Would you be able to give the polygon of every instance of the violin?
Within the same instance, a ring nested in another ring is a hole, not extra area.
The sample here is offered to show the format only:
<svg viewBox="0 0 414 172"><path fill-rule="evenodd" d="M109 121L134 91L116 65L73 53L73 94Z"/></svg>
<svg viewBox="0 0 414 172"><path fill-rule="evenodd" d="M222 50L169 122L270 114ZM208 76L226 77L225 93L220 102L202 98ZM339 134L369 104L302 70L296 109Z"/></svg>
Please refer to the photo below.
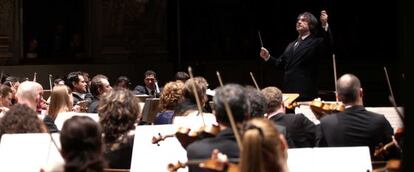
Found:
<svg viewBox="0 0 414 172"><path fill-rule="evenodd" d="M312 111L315 115L317 119L319 119L328 114L339 112L341 112L345 110L345 106L343 103L339 102L327 102L323 101L319 98L317 98L312 101L308 102L294 102L285 107L288 109L293 109L300 106L305 105L309 106Z"/></svg>
<svg viewBox="0 0 414 172"><path fill-rule="evenodd" d="M155 144L159 145L159 143L167 138L175 136L184 148L185 148L190 144L195 141L201 138L213 137L217 135L220 131L220 129L218 125L211 125L207 126L204 126L199 128L195 130L185 127L178 127L177 131L175 133L166 135L162 135L158 132L158 136L153 136L152 141L153 144Z"/></svg>
<svg viewBox="0 0 414 172"><path fill-rule="evenodd" d="M237 172L239 171L239 167L237 164L229 162L223 162L219 160L215 159L209 159L205 160L190 160L186 162L182 162L178 161L177 163L172 163L168 164L167 169L170 172L174 172L181 168L184 168L189 165L199 165L200 167L201 168L210 170L214 171L233 172ZM238 162L240 160L236 159L229 159L234 162Z"/></svg>
<svg viewBox="0 0 414 172"><path fill-rule="evenodd" d="M380 144L380 146L376 148L374 152L374 156L375 158L379 158L383 159L385 155L386 156L389 153L389 149L396 147L401 151L401 148L399 144L399 143L398 139L399 141L402 137L404 132L404 129L402 128L398 128L393 137L392 139L393 140L388 143L384 145L382 144Z"/></svg>

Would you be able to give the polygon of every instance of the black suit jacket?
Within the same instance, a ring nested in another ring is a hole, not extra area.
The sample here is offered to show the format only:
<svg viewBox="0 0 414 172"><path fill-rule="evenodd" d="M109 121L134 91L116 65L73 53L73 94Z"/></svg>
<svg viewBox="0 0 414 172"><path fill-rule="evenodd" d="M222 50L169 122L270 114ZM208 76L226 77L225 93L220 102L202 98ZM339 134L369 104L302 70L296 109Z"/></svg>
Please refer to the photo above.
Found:
<svg viewBox="0 0 414 172"><path fill-rule="evenodd" d="M319 146L341 147L342 146L369 146L371 154L372 155L375 148L380 143L388 143L392 141L393 129L390 124L383 115L368 111L362 106L355 106L345 109L346 111L335 114L324 116L320 121L320 131Z"/></svg>
<svg viewBox="0 0 414 172"><path fill-rule="evenodd" d="M294 45L296 42L296 40L289 43L282 55L278 58L271 56L268 62L277 66L284 70L284 79L283 92L299 93L300 95L299 100L312 100L318 96L318 65L321 60L329 60L331 52L332 37L328 29L328 32L323 31L322 37L318 37L313 35L310 35L301 42L295 50L293 50Z"/></svg>
<svg viewBox="0 0 414 172"><path fill-rule="evenodd" d="M302 114L286 114L280 113L271 117L270 120L274 122L279 125L285 126L288 133L289 133L290 139L292 139L296 148L307 147L313 147L315 146L316 136L316 128L315 124ZM288 146L291 148L291 145Z"/></svg>
<svg viewBox="0 0 414 172"><path fill-rule="evenodd" d="M187 146L187 157L189 160L202 159L207 159L211 157L211 154L214 149L217 149L222 153L228 156L228 158L239 158L239 149L234 135L231 128L227 128L219 133L216 137L208 138L194 142ZM200 171L204 171L196 165L194 166L189 166L189 171L191 172Z"/></svg>
<svg viewBox="0 0 414 172"><path fill-rule="evenodd" d="M138 85L134 88L133 93L136 95L147 94L145 95L155 96L149 92L148 91L145 86ZM160 93L162 92L162 87L159 87L160 91L159 93L156 93L155 97L160 97ZM154 92L156 91L155 89Z"/></svg>

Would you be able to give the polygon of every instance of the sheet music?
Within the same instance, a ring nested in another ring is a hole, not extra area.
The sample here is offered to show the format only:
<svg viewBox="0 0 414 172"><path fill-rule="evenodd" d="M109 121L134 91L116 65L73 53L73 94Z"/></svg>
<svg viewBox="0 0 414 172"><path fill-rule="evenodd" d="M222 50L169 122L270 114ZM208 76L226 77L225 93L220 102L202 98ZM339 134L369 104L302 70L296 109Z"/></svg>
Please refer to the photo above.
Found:
<svg viewBox="0 0 414 172"><path fill-rule="evenodd" d="M333 172L331 171L340 172L363 172L372 171L372 167L371 160L369 152L369 148L366 146L361 147L337 147L315 148L302 148L288 149L288 167L290 172Z"/></svg>
<svg viewBox="0 0 414 172"><path fill-rule="evenodd" d="M398 128L402 128L403 126L403 122L398 115L394 107L364 107L369 111L384 115L385 117L390 123L395 132ZM310 120L316 124L319 124L320 122L315 116L311 110L309 106L301 106L296 108L295 109L295 113L302 113ZM401 107L399 107L400 111L403 112L403 108Z"/></svg>
<svg viewBox="0 0 414 172"><path fill-rule="evenodd" d="M0 171L10 171L39 172L41 168L47 171L53 171L57 172L64 165L64 161L59 152L54 145L50 138L50 135L46 133L27 133L23 134L3 134L0 145ZM54 138L58 145L60 145L59 138L59 134L53 134L52 137Z"/></svg>
<svg viewBox="0 0 414 172"><path fill-rule="evenodd" d="M167 138L159 143L159 147L157 144L152 144L152 137L157 136L159 132L161 135L172 134L178 129L175 125L146 125L136 127L135 134L137 137L134 138L134 144L132 156L130 172L153 171L161 172L163 171L167 171L167 165L170 163L176 163L179 159L182 163L187 161L186 150L182 147L180 142L174 137ZM185 168L184 169L180 169L177 171L184 172L189 170Z"/></svg>
<svg viewBox="0 0 414 172"><path fill-rule="evenodd" d="M58 114L55 120L55 124L59 130L60 131L62 129L64 122L74 116L87 116L91 118L96 122L99 123L99 117L98 113L88 113L70 112L63 112Z"/></svg>
<svg viewBox="0 0 414 172"><path fill-rule="evenodd" d="M285 101L290 97L286 95L285 96L284 94L282 98L284 102Z"/></svg>

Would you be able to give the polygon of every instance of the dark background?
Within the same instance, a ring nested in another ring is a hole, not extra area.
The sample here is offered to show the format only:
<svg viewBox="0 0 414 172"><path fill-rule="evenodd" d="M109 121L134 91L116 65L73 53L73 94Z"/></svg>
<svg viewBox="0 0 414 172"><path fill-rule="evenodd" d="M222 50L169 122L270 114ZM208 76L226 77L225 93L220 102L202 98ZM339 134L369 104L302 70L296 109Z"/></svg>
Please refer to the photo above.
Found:
<svg viewBox="0 0 414 172"><path fill-rule="evenodd" d="M295 23L297 15L305 11L312 12L318 19L321 9L327 10L329 17L329 22L335 41L334 51L336 56L338 77L345 73L353 73L361 79L365 93L365 103L369 106L390 106L388 99L389 92L385 78L383 67L387 67L398 104L401 98L400 88L404 73L400 68L400 58L399 49L400 45L399 28L400 19L399 2L389 1L357 1L297 0L293 1L245 0L227 0L191 1L177 0L159 1L151 0L144 4L149 15L125 23L123 28L135 28L123 30L129 33L119 36L132 35L147 31L135 25L146 24L150 25L161 21L165 29L158 32L158 37L145 36L137 37L122 42L114 40L91 40L92 46L87 47L87 41L94 33L93 28L100 25L88 19L88 13L96 8L93 4L80 0L41 0L37 1L25 0L23 4L23 25L24 55L27 51L30 40L35 38L39 41L38 52L39 58L34 60L23 58L20 64L66 64L70 63L83 64L116 64L131 63L153 65L159 63L170 63L173 67L173 71L166 71L162 68L154 68L157 72L161 73L160 80L166 82L171 78L172 74L164 75L180 70L187 70L187 66L192 66L196 75L200 75L206 77L212 88L218 86L215 72L220 71L225 82L233 82L245 85L253 85L248 72L254 72L260 87L272 85L281 86L282 80L282 71L266 64L258 56L260 47L258 33L260 29L264 45L275 56L280 55L288 43L297 37L295 29ZM320 82L321 98L328 100L333 100L334 82L332 59L324 59L320 64ZM126 55L119 57L115 55L102 55L94 52L93 46L107 44L127 47ZM158 49L152 50L145 54L140 54L144 46L130 46L128 42L140 42L144 38L150 38L161 49L165 49L167 53L161 54ZM82 47L83 53L81 58L75 56L72 52L70 42L74 33L78 33L82 39ZM150 11L164 10L163 20L153 20ZM60 42L56 41L56 28L60 24L64 29L60 35ZM134 74L137 83L141 82L141 74ZM158 9L156 3L164 4L166 8ZM161 57L156 61L151 61L154 56ZM133 2L122 1L126 6ZM103 0L97 4L108 2ZM166 40L166 44L161 43Z"/></svg>

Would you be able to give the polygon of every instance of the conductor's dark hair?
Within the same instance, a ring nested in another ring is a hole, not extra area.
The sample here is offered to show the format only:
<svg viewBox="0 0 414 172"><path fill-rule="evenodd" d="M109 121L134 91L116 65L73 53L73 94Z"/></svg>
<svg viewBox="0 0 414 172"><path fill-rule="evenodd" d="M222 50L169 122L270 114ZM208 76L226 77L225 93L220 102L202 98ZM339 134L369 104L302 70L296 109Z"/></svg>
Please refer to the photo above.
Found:
<svg viewBox="0 0 414 172"><path fill-rule="evenodd" d="M361 85L360 81L355 75L351 74L343 74L338 81L338 95L341 99L342 102L346 104L351 103L353 103L357 100L358 96L360 87L361 89Z"/></svg>
<svg viewBox="0 0 414 172"><path fill-rule="evenodd" d="M217 122L226 126L230 126L230 121L228 118L225 107L224 102L227 102L233 115L233 117L236 123L241 123L248 119L248 115L250 106L247 96L244 89L241 85L235 84L228 84L223 87L218 88L215 95L213 99L215 106L214 106Z"/></svg>
<svg viewBox="0 0 414 172"><path fill-rule="evenodd" d="M103 149L101 128L100 128L99 124L89 117L85 116L75 116L65 121L60 134L60 140L62 148L62 155L65 161L64 171L92 172L103 172L105 167L105 161L103 157Z"/></svg>
<svg viewBox="0 0 414 172"><path fill-rule="evenodd" d="M65 81L65 85L69 86L69 88L73 90L74 87L73 82L78 83L80 79L79 80L79 76L83 76L82 73L83 72L77 71L75 72L70 72L67 76Z"/></svg>
<svg viewBox="0 0 414 172"><path fill-rule="evenodd" d="M317 30L318 21L314 15L312 13L308 12L304 12L304 13L299 14L297 18L298 21L300 17L303 16L308 23L310 31L312 34L316 34Z"/></svg>

